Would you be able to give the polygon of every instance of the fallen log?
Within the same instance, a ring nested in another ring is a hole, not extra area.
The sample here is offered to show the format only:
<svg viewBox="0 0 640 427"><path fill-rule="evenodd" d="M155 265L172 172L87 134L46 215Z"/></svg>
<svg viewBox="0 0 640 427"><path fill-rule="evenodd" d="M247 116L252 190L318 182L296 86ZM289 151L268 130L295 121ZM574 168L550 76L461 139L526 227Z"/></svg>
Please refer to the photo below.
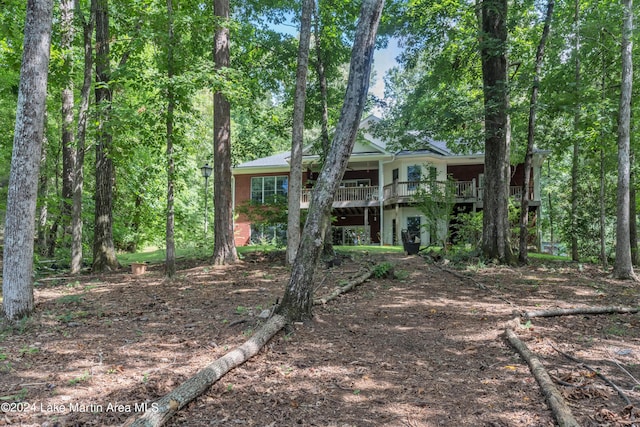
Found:
<svg viewBox="0 0 640 427"><path fill-rule="evenodd" d="M127 421L123 426L140 427L157 427L163 424L180 409L207 390L212 385L233 368L239 366L258 353L263 346L279 331L286 325L286 319L280 315L273 315L266 323L255 332L253 336L240 346L208 365L168 394L149 405L147 410L140 415Z"/></svg>
<svg viewBox="0 0 640 427"><path fill-rule="evenodd" d="M523 317L527 319L535 317L551 317L569 315L577 315L584 314L588 315L599 314L620 314L637 313L640 309L638 308L621 307L615 306L611 306L609 307L586 307L567 309L553 309L533 311L524 312Z"/></svg>
<svg viewBox="0 0 640 427"><path fill-rule="evenodd" d="M579 427L579 425L565 401L542 364L539 360L517 336L513 330L509 329L505 329L505 335L509 342L527 362L531 371L542 390L547 402L553 413L560 427Z"/></svg>
<svg viewBox="0 0 640 427"><path fill-rule="evenodd" d="M370 270L359 276L353 280L342 286L337 287L333 292L326 296L322 298L314 299L313 304L316 305L322 305L338 297L338 296L351 290L357 286L363 283L367 280L370 279L373 274L373 270Z"/></svg>

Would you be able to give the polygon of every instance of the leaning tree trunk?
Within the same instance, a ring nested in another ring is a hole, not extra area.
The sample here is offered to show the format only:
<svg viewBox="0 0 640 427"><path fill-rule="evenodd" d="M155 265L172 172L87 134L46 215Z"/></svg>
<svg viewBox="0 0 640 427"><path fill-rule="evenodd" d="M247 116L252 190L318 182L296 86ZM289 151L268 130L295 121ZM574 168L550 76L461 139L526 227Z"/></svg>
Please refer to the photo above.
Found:
<svg viewBox="0 0 640 427"><path fill-rule="evenodd" d="M82 213L82 200L84 181L84 165L85 145L91 84L92 78L93 56L92 39L95 17L95 10L96 4L95 0L91 0L89 17L88 21L82 17L84 54L84 76L80 99L80 105L78 113L78 117L76 141L76 162L74 166L74 178L72 220L71 269L71 274L76 274L81 271L82 265L83 250L82 245L83 226ZM75 8L80 11L78 0L76 0Z"/></svg>
<svg viewBox="0 0 640 427"><path fill-rule="evenodd" d="M306 95L306 87L311 27L311 16L314 5L314 0L303 0L302 4L300 32L294 101L292 140L288 194L287 242L286 257L288 264L293 264L300 241L300 204L302 189L302 157Z"/></svg>
<svg viewBox="0 0 640 427"><path fill-rule="evenodd" d="M508 205L510 174L510 132L507 62L506 52L507 46L507 0L483 0L482 5L482 25L484 40L481 47L482 53L482 69L484 88L485 132L485 180L482 248L485 256L506 263L511 262L512 252L509 240L510 230L508 218Z"/></svg>
<svg viewBox="0 0 640 427"><path fill-rule="evenodd" d="M522 192L520 219L519 254L519 262L525 265L528 261L528 251L527 253L529 230L528 224L529 212L529 195L530 177L532 165L536 116L537 110L537 102L540 80L540 76L546 42L550 29L551 20L554 6L554 0L548 0L547 11L541 39L537 48L533 86L531 94L528 129L527 147L524 164L524 176Z"/></svg>
<svg viewBox="0 0 640 427"><path fill-rule="evenodd" d="M39 170L44 130L44 119L46 107L47 83L51 36L53 0L28 0L24 34L23 53L18 94L18 98L7 203L3 261L3 305L5 316L12 321L29 315L34 309L33 284L33 260L36 206Z"/></svg>
<svg viewBox="0 0 640 427"><path fill-rule="evenodd" d="M92 268L94 272L100 272L117 269L119 265L116 257L112 231L113 219L112 209L113 197L114 171L113 160L111 159L112 139L111 131L107 129L110 118L112 95L110 84L109 22L108 7L108 0L96 0L96 83L95 94L98 113L98 126L96 138L95 171L96 185L94 198L95 202L94 227L93 262Z"/></svg>
<svg viewBox="0 0 640 427"><path fill-rule="evenodd" d="M231 177L230 105L224 94L219 91L214 94L214 231L214 245L213 264L220 265L238 262L238 257L234 240L233 223ZM215 35L215 70L223 70L229 66L229 31L226 21L217 28ZM229 20L229 0L214 0L214 12L216 16L225 20Z"/></svg>
<svg viewBox="0 0 640 427"><path fill-rule="evenodd" d="M631 251L629 233L629 193L630 171L630 134L631 124L630 120L631 110L632 82L633 73L632 60L633 0L624 0L624 18L622 36L622 77L618 125L618 177L617 200L617 218L615 260L613 276L619 279L635 279L631 258Z"/></svg>
<svg viewBox="0 0 640 427"><path fill-rule="evenodd" d="M306 319L310 317L313 303L313 283L314 271L321 253L334 196L348 163L355 141L363 109L366 103L375 38L384 0L364 0L363 2L352 51L349 75L344 102L331 147L312 193L309 210L289 282L285 289L283 300L276 310L290 321Z"/></svg>
<svg viewBox="0 0 640 427"><path fill-rule="evenodd" d="M174 122L175 98L175 89L173 84L174 70L174 39L173 7L172 0L167 0L168 37L167 50L167 75L168 79L167 92L166 136L167 176L167 201L166 224L166 233L165 237L166 247L165 272L166 277L173 278L176 272L175 257L175 251L174 226L175 222L174 211L174 181L175 167L173 141L174 135L173 130Z"/></svg>

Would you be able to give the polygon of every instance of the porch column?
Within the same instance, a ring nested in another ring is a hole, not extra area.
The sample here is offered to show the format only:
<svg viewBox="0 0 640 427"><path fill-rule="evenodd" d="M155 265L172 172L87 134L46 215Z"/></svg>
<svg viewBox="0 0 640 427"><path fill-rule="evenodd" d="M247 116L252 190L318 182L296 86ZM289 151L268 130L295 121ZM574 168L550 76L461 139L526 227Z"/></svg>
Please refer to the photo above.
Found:
<svg viewBox="0 0 640 427"><path fill-rule="evenodd" d="M382 246L384 245L384 210L383 208L384 204L383 200L384 194L384 175L383 164L382 160L379 160L378 173L379 176L378 181L378 190L379 218L379 235L380 233L379 245Z"/></svg>
<svg viewBox="0 0 640 427"><path fill-rule="evenodd" d="M364 227L368 234L368 236L367 236L370 243L370 237L369 220L369 208L367 207L365 207L364 214Z"/></svg>

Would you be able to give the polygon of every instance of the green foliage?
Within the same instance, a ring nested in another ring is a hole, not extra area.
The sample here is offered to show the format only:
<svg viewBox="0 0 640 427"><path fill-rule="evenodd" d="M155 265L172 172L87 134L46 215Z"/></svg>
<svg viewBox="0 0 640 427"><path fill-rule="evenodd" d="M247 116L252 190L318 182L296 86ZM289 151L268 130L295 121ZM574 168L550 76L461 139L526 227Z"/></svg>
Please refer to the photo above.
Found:
<svg viewBox="0 0 640 427"><path fill-rule="evenodd" d="M475 248L479 248L482 239L483 217L482 211L475 212L461 213L457 214L452 224L452 228L454 229L455 237L454 244L465 245L469 245Z"/></svg>
<svg viewBox="0 0 640 427"><path fill-rule="evenodd" d="M250 222L256 225L270 225L287 224L287 196L280 195L276 195L263 203L257 202L252 200L248 200L237 206L236 211L240 214L246 215Z"/></svg>
<svg viewBox="0 0 640 427"><path fill-rule="evenodd" d="M395 264L388 262L385 262L378 264L374 267L373 272L373 276L377 278L385 278L393 276L394 272Z"/></svg>

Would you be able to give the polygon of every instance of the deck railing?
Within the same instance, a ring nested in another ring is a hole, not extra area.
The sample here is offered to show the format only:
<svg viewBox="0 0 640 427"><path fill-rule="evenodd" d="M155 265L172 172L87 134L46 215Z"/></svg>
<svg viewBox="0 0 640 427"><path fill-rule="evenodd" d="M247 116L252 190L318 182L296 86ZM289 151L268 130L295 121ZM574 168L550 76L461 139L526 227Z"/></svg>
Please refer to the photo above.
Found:
<svg viewBox="0 0 640 427"><path fill-rule="evenodd" d="M445 182L431 182L427 183L416 181L400 181L383 186L382 200L398 199L409 199L415 195L419 188L427 191L435 185L437 186L440 194L444 193ZM334 202L366 202L377 201L379 198L379 186L363 186L361 187L342 187L337 190L334 198ZM452 182L453 195L457 202L466 201L483 201L483 188L476 185L476 180L470 181L456 181ZM522 186L510 186L509 193L512 198L519 200L522 194ZM303 189L302 194L301 203L306 206L310 201L311 189ZM533 201L533 187L531 187L529 197Z"/></svg>
<svg viewBox="0 0 640 427"><path fill-rule="evenodd" d="M342 187L338 188L334 197L334 202L361 202L378 200L379 196L379 186L363 186L361 187ZM303 189L301 201L304 205L310 203L311 189Z"/></svg>

